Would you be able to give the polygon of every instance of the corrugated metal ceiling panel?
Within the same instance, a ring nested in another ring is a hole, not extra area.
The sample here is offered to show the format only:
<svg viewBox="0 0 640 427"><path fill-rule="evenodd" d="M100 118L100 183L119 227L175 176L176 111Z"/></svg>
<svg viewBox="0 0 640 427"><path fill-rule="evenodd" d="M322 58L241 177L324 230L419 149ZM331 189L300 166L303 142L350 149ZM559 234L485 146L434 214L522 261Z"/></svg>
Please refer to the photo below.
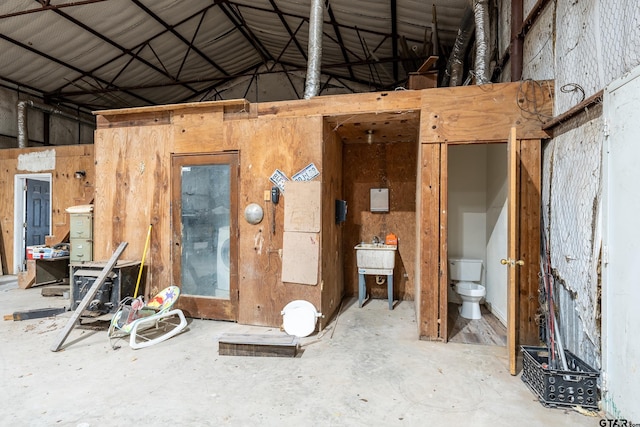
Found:
<svg viewBox="0 0 640 427"><path fill-rule="evenodd" d="M0 78L36 89L61 100L82 100L93 106L102 102L107 108L140 104L146 102L176 102L214 85L224 83L231 77L241 76L268 61L280 61L292 70L306 71L310 0L246 0L215 2L208 0L85 0L79 4L63 0L51 1L48 6L33 0L13 0L0 3L0 47L2 51ZM434 5L437 12L438 35L446 50L453 43L467 0L433 0L427 3L417 0L396 0L396 26L392 21L392 3L369 0L330 0L324 12L322 72L334 76L340 76L370 85L373 90L383 90L401 83L431 52L425 45L430 41ZM86 96L81 92L95 89L95 95ZM294 41L290 32L296 32ZM83 81L74 81L83 75Z"/></svg>
<svg viewBox="0 0 640 427"><path fill-rule="evenodd" d="M249 42L220 9L216 8L207 12L195 40L196 46L212 60L226 71L228 75L233 75L255 64L261 62L259 56ZM214 73L211 77L224 77L223 73ZM193 36L193 30L188 38L190 41ZM183 27L177 27L179 31L183 32Z"/></svg>

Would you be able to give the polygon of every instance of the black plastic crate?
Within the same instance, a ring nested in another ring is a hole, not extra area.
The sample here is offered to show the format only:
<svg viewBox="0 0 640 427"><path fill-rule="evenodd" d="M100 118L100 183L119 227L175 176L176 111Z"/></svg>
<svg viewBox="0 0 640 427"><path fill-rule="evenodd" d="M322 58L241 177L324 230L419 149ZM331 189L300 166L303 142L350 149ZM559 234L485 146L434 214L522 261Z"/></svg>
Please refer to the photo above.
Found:
<svg viewBox="0 0 640 427"><path fill-rule="evenodd" d="M569 351L565 349L565 354L569 371L549 369L549 350L545 347L522 346L523 360L523 369L521 378L538 397L543 405L549 407L573 407L580 406L586 409L598 409L598 384L599 373Z"/></svg>

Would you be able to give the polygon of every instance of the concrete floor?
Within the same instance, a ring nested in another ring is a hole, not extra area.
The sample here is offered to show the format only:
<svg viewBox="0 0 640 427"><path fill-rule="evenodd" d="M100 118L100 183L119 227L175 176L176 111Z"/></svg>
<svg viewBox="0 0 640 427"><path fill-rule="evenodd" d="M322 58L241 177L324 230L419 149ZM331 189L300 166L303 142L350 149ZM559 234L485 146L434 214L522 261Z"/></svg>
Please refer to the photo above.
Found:
<svg viewBox="0 0 640 427"><path fill-rule="evenodd" d="M185 332L167 341L145 349L131 350L124 340L119 350L110 348L105 330L73 329L60 352L49 351L71 316L71 311L57 317L22 321L3 321L0 325L0 393L3 403L0 413L0 426L160 426L426 426L430 425L501 426L597 426L600 418L585 415L572 410L550 409L542 406L520 378L508 375L505 347L429 342L417 340L414 303L403 301L389 312L386 300L373 300L360 310L354 298L345 302L342 312L323 332L301 339L303 353L296 358L218 356L217 338L224 333L281 334L277 329L245 326L227 322L192 320ZM9 275L0 279L0 314L5 315L21 310L69 305L62 297L42 297L40 288L21 290Z"/></svg>

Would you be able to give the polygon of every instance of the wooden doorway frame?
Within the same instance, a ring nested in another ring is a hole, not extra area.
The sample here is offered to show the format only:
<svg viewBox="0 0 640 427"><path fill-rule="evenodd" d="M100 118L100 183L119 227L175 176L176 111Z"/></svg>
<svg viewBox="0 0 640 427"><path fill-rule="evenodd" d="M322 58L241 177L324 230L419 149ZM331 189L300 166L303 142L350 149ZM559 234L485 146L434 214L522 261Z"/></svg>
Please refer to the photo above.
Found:
<svg viewBox="0 0 640 427"><path fill-rule="evenodd" d="M195 165L229 164L230 168L230 187L229 238L229 269L230 273L229 282L229 299L222 299L211 297L198 297L182 295L177 304L178 308L182 309L187 316L206 319L237 321L239 309L238 272L238 200L240 152L234 151L224 152L173 155L171 159L171 167L173 176L171 192L172 208L172 265L173 283L182 287L181 269L182 255L182 204L181 200L182 187L182 179L176 170L186 164Z"/></svg>
<svg viewBox="0 0 640 427"><path fill-rule="evenodd" d="M448 145L455 142L421 144L419 177L420 205L419 258L420 268L419 272L420 290L416 304L420 339L447 341L448 334L447 313L447 293L448 285L447 262L448 257L447 234L448 222L447 197L448 175L447 171ZM542 139L518 139L514 137L517 154L517 166L514 172L518 178L516 190L520 200L515 206L518 218L514 226L515 233L514 260L522 259L524 263L514 280L515 286L512 291L507 310L510 314L508 327L514 328L509 345L510 353L514 361L520 345L539 345L539 329L536 318L538 307L538 277L540 254L540 236ZM515 375L518 371L515 362L508 367L510 372ZM468 144L494 142L499 141L473 141Z"/></svg>

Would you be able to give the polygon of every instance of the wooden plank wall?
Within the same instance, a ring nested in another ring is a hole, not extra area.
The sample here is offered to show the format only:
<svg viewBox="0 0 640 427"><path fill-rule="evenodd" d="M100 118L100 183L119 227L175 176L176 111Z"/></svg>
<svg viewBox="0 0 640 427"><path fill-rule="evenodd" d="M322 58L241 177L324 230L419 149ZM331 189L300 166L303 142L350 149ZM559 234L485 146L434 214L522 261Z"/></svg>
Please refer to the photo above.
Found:
<svg viewBox="0 0 640 427"><path fill-rule="evenodd" d="M224 103L199 109L179 108L179 114L173 114L172 107L160 106L154 112L143 109L121 110L117 113L97 117L98 128L95 135L96 147L96 171L98 179L94 217L95 236L94 255L95 260L108 259L120 242L127 241L128 245L121 259L141 260L149 226L152 226L150 245L145 261L147 275L145 296L153 295L172 283L171 232L171 153L188 154L219 151L233 149L234 145L224 142L222 122Z"/></svg>
<svg viewBox="0 0 640 427"><path fill-rule="evenodd" d="M292 299L306 299L323 310L331 311L340 293L341 282L333 278L331 257L339 230L331 230L322 239L321 287L280 282L283 214L286 192L280 205L274 207L263 199L264 192L272 187L268 178L277 167L290 176L312 162L320 169L327 203L332 203L339 190L340 171L334 163L337 148L327 136L331 131L323 122L323 117L388 113L420 110L420 132L418 144L390 144L381 152L369 151L371 178L358 183L356 169L347 166L367 160L364 147L350 146L342 153L343 194L349 203L349 216L366 213L362 205L368 203L368 189L383 183L378 175L379 161L399 176L386 176L391 192L392 214L370 218L360 217L343 226L344 290L346 294L356 294L353 246L361 240L392 231L400 237L400 256L404 269L397 281L398 297L417 300L419 336L430 339L441 339L438 324L443 301L440 297L442 279L440 263L443 234L441 179L442 144L453 142L486 142L506 140L509 128L515 126L521 139L546 138L538 114L551 114L553 84L525 82L410 91L317 97L310 100L276 102L240 107L228 103L155 107L107 114L98 118L99 128L96 134L96 172L100 178L96 186L96 255L105 259L122 240L130 242L124 258L140 259L148 226L153 223L152 243L148 260L150 275L146 282L157 289L170 283L171 271L170 186L170 154L201 153L236 150L240 153L239 236L238 276L240 293L239 323L274 326L281 323L280 309ZM265 207L265 219L258 225L250 225L241 217L246 205L255 202ZM323 206L323 222L333 216L333 206ZM538 96L534 112L528 103L534 95ZM271 232L270 221L275 214L276 233ZM416 229L416 211L420 220L420 228ZM411 271L412 264L418 267L417 274ZM411 283L412 278L419 278L419 283ZM416 195L416 181L421 183Z"/></svg>
<svg viewBox="0 0 640 427"><path fill-rule="evenodd" d="M11 273L18 273L13 271L14 223L14 179L16 174L45 173L51 173L52 177L51 188L52 199L51 212L52 235L46 239L48 244L60 243L67 235L69 230L69 217L65 209L71 206L90 203L94 196L95 169L94 164L94 145L69 145L50 147L1 149L0 161L0 216L3 244L7 265ZM18 169L18 156L23 154L36 153L51 150L55 151L55 169L31 170L27 171ZM83 180L74 177L74 172L83 170L87 173Z"/></svg>
<svg viewBox="0 0 640 427"><path fill-rule="evenodd" d="M540 238L541 198L541 174L542 142L538 140L520 140L520 158L521 162L518 181L520 188L520 197L518 234L518 248L519 258L525 261L519 272L519 282L520 288L519 297L519 343L523 345L540 345L539 328L536 322L536 315L539 305L538 299L539 295Z"/></svg>
<svg viewBox="0 0 640 427"><path fill-rule="evenodd" d="M323 250L321 254L321 277L322 295L321 310L325 317L318 320L322 328L331 320L333 315L339 308L345 292L343 271L344 265L344 251L340 250L343 246L344 227L345 223L335 224L335 199L343 200L343 170L342 143L326 120L323 124L323 169L321 178L323 183L322 206L322 246Z"/></svg>
<svg viewBox="0 0 640 427"><path fill-rule="evenodd" d="M419 336L424 339L446 340L447 327L439 328L439 322L446 322L446 261L446 194L438 190L441 185L446 187L446 156L441 155L443 151L439 144L499 142L506 141L511 127L515 127L519 138L526 139L537 138L538 150L542 138L549 137L542 129L542 118L552 115L553 91L553 82L528 82L521 82L470 87L466 91L459 88L441 88L423 91L420 136L422 154L420 202L421 220L420 241L420 282L416 285L420 296L417 302ZM537 300L533 297L538 282L533 277L533 269L529 269L524 287L526 308L519 319L526 323L530 335L534 329L530 322L538 306ZM522 236L527 242L529 254L536 243L533 239L539 238L539 225L534 224L536 212L532 204L539 203L539 183L536 197L535 183L526 189L530 216L525 229L529 236ZM440 254L436 256L434 247L436 233L441 241L437 243ZM529 171L533 177L536 172L533 165Z"/></svg>
<svg viewBox="0 0 640 427"><path fill-rule="evenodd" d="M280 312L289 301L300 299L308 300L319 310L321 306L321 286L315 286L291 283L283 283L281 279L284 207L286 203L286 189L278 205L263 202L263 192L270 190L273 184L268 179L277 167L290 177L310 163L314 163L321 173L317 179L325 179L323 167L323 124L322 117L294 117L282 118L270 116L236 120L224 121L224 142L240 150L240 181L239 212L243 213L247 204L258 203L264 206L265 218L259 225L251 225L241 217L239 221L239 287L240 297L238 323L269 326L280 325L282 320ZM275 212L276 233L271 232L271 222ZM334 284L325 282L324 287Z"/></svg>
<svg viewBox="0 0 640 427"><path fill-rule="evenodd" d="M152 225L150 244L145 262L147 268L146 295L153 294L170 285L170 208L170 170L169 151L173 128L166 123L158 124L153 120L136 125L99 129L95 133L97 186L94 213L94 260L107 260L120 243L125 241L129 244L120 259L141 261L149 226Z"/></svg>
<svg viewBox="0 0 640 427"><path fill-rule="evenodd" d="M345 236L342 248L345 259L345 293L352 296L358 294L358 278L354 247L361 241L371 242L374 236L384 239L387 233L393 232L398 238L398 252L394 274L394 290L395 298L401 300L414 300L415 237L416 197L416 160L418 153L418 142L414 142L354 143L344 145L343 160L345 167L343 184L345 197L348 203L348 217L345 226ZM370 188L389 188L390 213L371 213L369 204ZM387 299L387 289L386 282L382 285L375 285L375 276L365 276L368 290L373 298Z"/></svg>
<svg viewBox="0 0 640 427"><path fill-rule="evenodd" d="M543 119L551 115L553 99L553 84L549 82L536 82L527 81L523 82L452 88L441 88L423 91L423 119L421 123L421 142L441 143L446 142L478 142L505 141L511 126L516 127L518 136L523 135L527 138L545 138L549 137L542 129Z"/></svg>
<svg viewBox="0 0 640 427"><path fill-rule="evenodd" d="M421 177L421 195L422 205L420 209L421 224L420 241L420 294L416 302L419 306L420 316L418 320L419 326L419 336L423 339L438 339L439 335L438 321L439 317L440 249L440 178L441 144L422 144L421 149L422 154Z"/></svg>

